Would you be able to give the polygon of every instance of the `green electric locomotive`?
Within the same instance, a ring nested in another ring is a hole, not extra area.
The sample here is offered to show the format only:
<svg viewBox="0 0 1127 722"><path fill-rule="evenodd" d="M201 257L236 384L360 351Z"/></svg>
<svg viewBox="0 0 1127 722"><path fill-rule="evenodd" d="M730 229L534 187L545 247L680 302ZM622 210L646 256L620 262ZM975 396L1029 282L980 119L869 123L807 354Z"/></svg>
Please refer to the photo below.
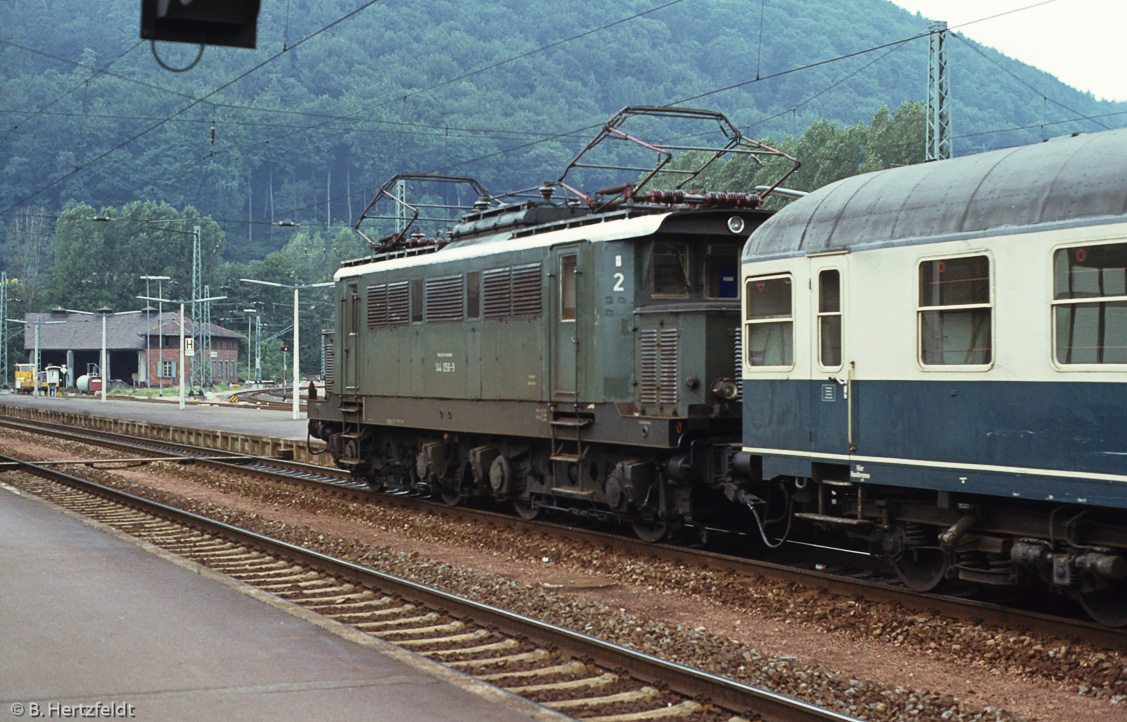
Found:
<svg viewBox="0 0 1127 722"><path fill-rule="evenodd" d="M630 523L642 538L657 539L679 525L701 525L711 495L722 498L721 476L729 444L738 444L740 431L738 258L748 235L770 215L758 208L765 193L708 193L689 186L700 170L673 176L665 166L672 154L669 146L643 144L663 154L657 167L636 182L587 194L568 185L566 177L605 139L630 138L619 126L638 114L717 121L728 143L702 160L704 164L733 151L781 157L779 152L743 138L723 117L701 110L630 108L615 116L556 182L542 185L538 197L500 204L486 197L441 236L431 238L400 231L373 243L374 255L343 264L335 275L336 327L326 335L328 376L325 397L309 402L310 434L324 441L336 462L373 487L436 493L452 505L475 496L510 502L529 519L544 509L561 509ZM673 190L647 190L654 178L678 178ZM376 196L394 199L395 178ZM569 197L553 199L561 188Z"/></svg>

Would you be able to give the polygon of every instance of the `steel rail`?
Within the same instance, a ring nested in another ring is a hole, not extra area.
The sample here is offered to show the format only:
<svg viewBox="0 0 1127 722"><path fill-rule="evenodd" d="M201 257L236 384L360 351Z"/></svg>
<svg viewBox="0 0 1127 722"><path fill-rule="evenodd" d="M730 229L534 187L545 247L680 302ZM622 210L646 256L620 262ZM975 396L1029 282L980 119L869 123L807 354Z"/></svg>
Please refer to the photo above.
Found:
<svg viewBox="0 0 1127 722"><path fill-rule="evenodd" d="M48 422L0 418L0 425L48 431L73 440L109 445L121 449L170 449L194 458L196 463L261 475L267 478L301 484L315 491L327 490L359 498L378 500L408 509L422 509L461 520L486 520L522 534L546 532L572 541L615 548L636 555L649 555L665 561L747 576L761 575L776 581L793 583L846 597L863 596L866 600L898 604L915 613L929 612L966 621L971 620L1010 629L1033 630L1051 636L1076 639L1096 646L1127 645L1127 629L1108 628L1086 619L1064 617L977 599L916 592L894 583L874 581L840 573L805 568L683 546L645 542L632 537L542 520L525 520L515 516L469 507L451 507L425 497L375 492L338 469L273 458L244 455L156 439L141 440L132 436L65 426Z"/></svg>
<svg viewBox="0 0 1127 722"><path fill-rule="evenodd" d="M690 698L706 698L716 705L736 713L751 711L767 722L858 722L854 718L769 691L659 658L577 632L465 598L200 515L146 499L28 461L0 454L0 460L43 478L86 491L128 507L220 536L241 544L366 585L371 586L424 605L443 609L453 616L467 616L482 626L494 625L513 635L520 635L540 645L556 647L578 657L588 657L600 666L623 669L640 680L664 687Z"/></svg>

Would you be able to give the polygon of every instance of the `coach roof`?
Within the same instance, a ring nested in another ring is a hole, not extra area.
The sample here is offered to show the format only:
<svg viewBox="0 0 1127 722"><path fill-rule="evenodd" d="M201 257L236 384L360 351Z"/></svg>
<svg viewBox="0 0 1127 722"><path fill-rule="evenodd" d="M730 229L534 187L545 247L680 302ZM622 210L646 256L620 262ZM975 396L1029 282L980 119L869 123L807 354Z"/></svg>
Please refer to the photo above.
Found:
<svg viewBox="0 0 1127 722"><path fill-rule="evenodd" d="M903 245L944 239L973 238L1000 231L1004 233L1089 223L1127 222L1127 128L1105 132L1055 139L1047 142L949 160L891 169L847 178L824 187L785 207L754 233L745 248L744 259L799 255L876 246Z"/></svg>

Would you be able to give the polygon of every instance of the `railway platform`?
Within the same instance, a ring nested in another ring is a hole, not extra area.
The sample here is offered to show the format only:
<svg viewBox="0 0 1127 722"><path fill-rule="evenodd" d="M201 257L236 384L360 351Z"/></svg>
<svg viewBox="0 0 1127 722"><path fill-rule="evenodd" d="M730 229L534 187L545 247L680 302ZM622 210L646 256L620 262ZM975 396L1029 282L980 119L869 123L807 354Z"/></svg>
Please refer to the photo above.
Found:
<svg viewBox="0 0 1127 722"><path fill-rule="evenodd" d="M48 411L133 420L171 426L192 427L204 430L222 430L232 433L242 433L288 440L305 440L307 417L303 411L299 420L292 419L292 410L269 409L231 404L190 402L181 410L174 396L168 401L146 401L112 397L104 403L95 397L36 397L24 394L0 394L0 405L31 407Z"/></svg>
<svg viewBox="0 0 1127 722"><path fill-rule="evenodd" d="M140 546L119 532L71 517L68 513L5 486L0 473L0 709L0 721L92 717L137 720L373 720L452 720L507 722L566 719L553 712L310 613L162 551Z"/></svg>

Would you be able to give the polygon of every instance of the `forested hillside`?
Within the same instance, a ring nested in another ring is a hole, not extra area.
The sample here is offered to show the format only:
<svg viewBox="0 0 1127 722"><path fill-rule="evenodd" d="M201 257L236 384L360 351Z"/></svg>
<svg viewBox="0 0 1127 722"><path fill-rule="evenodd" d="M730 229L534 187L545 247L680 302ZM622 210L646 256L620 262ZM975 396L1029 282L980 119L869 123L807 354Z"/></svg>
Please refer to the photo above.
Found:
<svg viewBox="0 0 1127 722"><path fill-rule="evenodd" d="M363 4L360 0L265 1L259 21L259 46L253 51L209 47L197 67L179 75L161 70L139 38L136 0L20 0L0 4L1 133L0 209L9 214L16 203L55 215L70 200L108 206L139 199L193 207L219 220L228 233L227 258L260 258L289 238L263 222L348 223L369 199L367 193L395 172L441 170L477 176L491 190L501 191L554 177L596 124L625 105L679 103L722 110L754 136L797 136L818 118L849 124L869 119L878 109L924 98L927 57L926 37L804 70L805 66L921 35L928 23L882 0L588 0L582 3L476 2L382 0L305 42L298 42ZM954 39L950 45L957 153L1039 140L1044 122L1124 110L1069 89L1043 73ZM170 64L187 64L195 48L164 44L159 49ZM1047 134L1100 129L1091 121L1050 125ZM207 95L286 48L292 49L212 96ZM1006 73L1006 69L1058 103L1050 103Z"/></svg>

